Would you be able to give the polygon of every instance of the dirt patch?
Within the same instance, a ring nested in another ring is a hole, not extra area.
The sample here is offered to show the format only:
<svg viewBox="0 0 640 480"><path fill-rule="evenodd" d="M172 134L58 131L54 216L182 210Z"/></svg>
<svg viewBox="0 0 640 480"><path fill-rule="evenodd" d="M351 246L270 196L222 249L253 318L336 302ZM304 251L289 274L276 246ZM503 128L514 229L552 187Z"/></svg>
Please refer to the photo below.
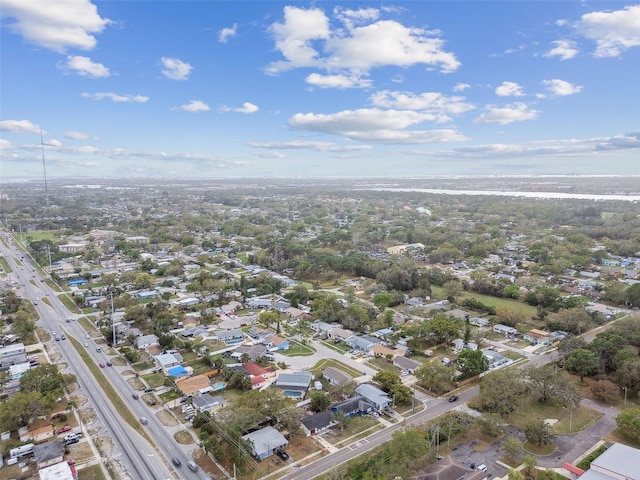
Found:
<svg viewBox="0 0 640 480"><path fill-rule="evenodd" d="M222 471L218 467L214 461L201 449L196 449L193 454L194 461L198 464L201 469L214 478L223 478L225 477Z"/></svg>
<svg viewBox="0 0 640 480"><path fill-rule="evenodd" d="M117 356L110 359L115 366L125 366L127 363L126 359L123 358L119 356Z"/></svg>
<svg viewBox="0 0 640 480"><path fill-rule="evenodd" d="M160 410L160 411L156 413L156 417L161 421L164 426L174 426L179 425L179 423L173 415L172 415L168 412L164 410Z"/></svg>
<svg viewBox="0 0 640 480"><path fill-rule="evenodd" d="M113 447L113 442L111 438L103 436L96 438L94 438L94 442L101 456L105 457L111 454Z"/></svg>
<svg viewBox="0 0 640 480"><path fill-rule="evenodd" d="M127 380L127 381L133 389L137 391L141 391L144 390L145 386L142 381L138 378L137 377L133 377L128 379Z"/></svg>
<svg viewBox="0 0 640 480"><path fill-rule="evenodd" d="M310 437L299 437L292 440L287 448L287 451L294 460L298 460L318 451L322 448L314 438Z"/></svg>
<svg viewBox="0 0 640 480"><path fill-rule="evenodd" d="M174 435L174 439L175 439L177 443L185 445L196 443L195 442L190 432L186 430L183 430L178 432Z"/></svg>
<svg viewBox="0 0 640 480"><path fill-rule="evenodd" d="M70 454L66 457L75 459L77 464L81 464L90 462L95 460L93 452L88 442L84 441L79 443L71 445L68 447Z"/></svg>

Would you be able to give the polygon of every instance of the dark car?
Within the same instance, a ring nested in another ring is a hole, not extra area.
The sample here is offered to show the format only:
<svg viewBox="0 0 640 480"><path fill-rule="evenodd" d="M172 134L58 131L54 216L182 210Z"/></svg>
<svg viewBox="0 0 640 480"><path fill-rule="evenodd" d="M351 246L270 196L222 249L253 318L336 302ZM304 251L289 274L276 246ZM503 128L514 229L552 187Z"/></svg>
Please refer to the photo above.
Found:
<svg viewBox="0 0 640 480"><path fill-rule="evenodd" d="M134 393L133 395L132 393L132 398L136 400L140 399L139 398L139 396L138 395Z"/></svg>
<svg viewBox="0 0 640 480"><path fill-rule="evenodd" d="M284 451L283 450L279 450L275 453L283 460L289 460L290 456Z"/></svg>
<svg viewBox="0 0 640 480"><path fill-rule="evenodd" d="M454 402L458 400L460 398L456 395L452 395L454 396L449 397L448 401L450 402Z"/></svg>
<svg viewBox="0 0 640 480"><path fill-rule="evenodd" d="M146 387L148 388L145 388L144 392L146 393L153 392L154 390L154 389L150 387Z"/></svg>
<svg viewBox="0 0 640 480"><path fill-rule="evenodd" d="M99 367L101 368L105 368L105 364L103 363L99 363Z"/></svg>
<svg viewBox="0 0 640 480"><path fill-rule="evenodd" d="M110 366L109 367L113 365L111 361L107 361L106 364L106 366Z"/></svg>
<svg viewBox="0 0 640 480"><path fill-rule="evenodd" d="M172 460L173 463L176 467L180 467L182 465L182 461L181 463L180 459L174 457Z"/></svg>

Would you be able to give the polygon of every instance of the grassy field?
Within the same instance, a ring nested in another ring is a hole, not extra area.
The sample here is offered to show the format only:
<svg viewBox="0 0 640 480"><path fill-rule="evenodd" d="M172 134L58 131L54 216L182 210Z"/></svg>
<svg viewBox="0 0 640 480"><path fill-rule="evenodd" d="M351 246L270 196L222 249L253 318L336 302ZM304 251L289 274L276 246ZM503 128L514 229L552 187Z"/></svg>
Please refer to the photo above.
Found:
<svg viewBox="0 0 640 480"><path fill-rule="evenodd" d="M290 345L288 350L280 352L284 355L292 357L293 356L308 356L312 355L316 352L313 348L303 344L296 340L291 340Z"/></svg>
<svg viewBox="0 0 640 480"><path fill-rule="evenodd" d="M536 306L534 307L516 300L501 298L470 292L463 292L460 297L459 301L466 299L474 299L486 305L496 307L494 308L503 307L519 314L524 318L529 319L537 314ZM435 298L441 299L445 298L444 290L440 287L432 286L432 293Z"/></svg>
<svg viewBox="0 0 640 480"><path fill-rule="evenodd" d="M333 367L346 373L347 373L353 377L361 376L362 372L351 367L343 363L333 359L322 359L315 364L310 370L313 373L318 377L319 377L324 369L328 367Z"/></svg>
<svg viewBox="0 0 640 480"><path fill-rule="evenodd" d="M6 258L2 257L0 257L0 266L2 267L3 271L7 273L11 273L12 271L12 270L7 261Z"/></svg>
<svg viewBox="0 0 640 480"><path fill-rule="evenodd" d="M529 422L536 419L553 419L558 421L554 425L555 432L559 434L564 434L577 432L585 429L596 421L602 414L597 411L582 405L571 409L565 408L555 405L544 405L534 400L524 400L516 411L511 413L508 418L508 422L513 425L522 428Z"/></svg>

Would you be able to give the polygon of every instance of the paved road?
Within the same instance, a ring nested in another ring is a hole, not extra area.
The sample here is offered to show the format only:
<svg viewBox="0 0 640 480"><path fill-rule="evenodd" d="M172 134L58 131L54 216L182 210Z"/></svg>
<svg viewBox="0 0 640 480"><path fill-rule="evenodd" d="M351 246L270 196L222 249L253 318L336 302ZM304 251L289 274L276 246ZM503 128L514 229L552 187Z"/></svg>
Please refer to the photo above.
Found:
<svg viewBox="0 0 640 480"><path fill-rule="evenodd" d="M188 470L173 473L167 460L175 456L181 459L184 465L190 459L182 449L178 447L170 434L153 415L149 416L149 428L163 455L159 455L156 446L150 444L125 422L108 399L78 353L71 345L69 339L59 342L51 341L50 347L55 346L71 371L76 377L79 385L113 442L116 451L130 475L137 480L161 480L171 478L182 478L197 480L204 480L210 478L202 472L194 473ZM46 284L28 258L12 244L8 241L9 249L0 241L0 251L6 258L20 287L19 295L32 301L40 317L37 325L49 331L64 332L82 344L88 343L87 352L96 363L106 362L106 356L96 351L97 344L85 338L85 332L77 322L65 323L66 318L75 317L57 297L55 292ZM124 377L114 370L108 368L103 371L114 388L121 393L122 398L130 398L132 392ZM147 416L151 412L139 403L133 403L132 410L136 416Z"/></svg>

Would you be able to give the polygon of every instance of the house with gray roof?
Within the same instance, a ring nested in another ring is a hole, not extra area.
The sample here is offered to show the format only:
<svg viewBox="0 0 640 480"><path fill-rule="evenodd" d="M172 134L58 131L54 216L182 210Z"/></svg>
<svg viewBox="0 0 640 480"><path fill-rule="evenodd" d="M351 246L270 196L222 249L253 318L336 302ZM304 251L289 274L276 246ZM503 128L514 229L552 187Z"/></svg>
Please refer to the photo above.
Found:
<svg viewBox="0 0 640 480"><path fill-rule="evenodd" d="M287 397L300 399L304 398L309 387L314 377L312 373L307 371L301 371L294 373L283 373L278 376L275 386L283 391L283 392Z"/></svg>
<svg viewBox="0 0 640 480"><path fill-rule="evenodd" d="M225 406L226 402L223 397L219 396L213 396L208 393L193 397L192 402L194 407L196 411L200 413L215 410L224 406Z"/></svg>
<svg viewBox="0 0 640 480"><path fill-rule="evenodd" d="M159 345L158 337L154 334L150 334L148 335L143 335L136 338L135 341L136 347L139 349L143 349L153 345Z"/></svg>
<svg viewBox="0 0 640 480"><path fill-rule="evenodd" d="M640 472L640 450L623 444L615 443L590 463L591 467L585 473L580 476L580 480L607 480L636 479L640 478L637 473Z"/></svg>
<svg viewBox="0 0 640 480"><path fill-rule="evenodd" d="M244 332L240 329L231 329L227 330L223 330L216 333L217 339L222 342L226 343L228 345L235 344L243 342L244 338Z"/></svg>
<svg viewBox="0 0 640 480"><path fill-rule="evenodd" d="M38 469L42 469L60 462L63 460L64 450L62 443L57 440L53 441L36 444L33 449L34 459L38 466Z"/></svg>
<svg viewBox="0 0 640 480"><path fill-rule="evenodd" d="M358 350L369 354L374 346L380 343L380 341L376 341L374 342L367 339L361 336L356 335L352 335L344 342L349 346L355 350Z"/></svg>
<svg viewBox="0 0 640 480"><path fill-rule="evenodd" d="M413 374L415 370L421 366L422 364L419 362L403 356L396 356L393 360L393 365L400 369L401 371L405 371L411 374Z"/></svg>
<svg viewBox="0 0 640 480"><path fill-rule="evenodd" d="M257 459L262 460L287 447L288 443L287 439L274 428L269 426L242 436L242 439L249 442L252 446L252 453Z"/></svg>
<svg viewBox="0 0 640 480"><path fill-rule="evenodd" d="M387 410L391 408L392 403L392 399L384 392L378 388L372 385L368 384L362 384L355 388L356 393L362 396L366 401L370 403L378 410Z"/></svg>
<svg viewBox="0 0 640 480"><path fill-rule="evenodd" d="M326 380L332 385L336 386L345 384L353 380L351 376L341 370L334 367L326 367L322 373L322 377Z"/></svg>

